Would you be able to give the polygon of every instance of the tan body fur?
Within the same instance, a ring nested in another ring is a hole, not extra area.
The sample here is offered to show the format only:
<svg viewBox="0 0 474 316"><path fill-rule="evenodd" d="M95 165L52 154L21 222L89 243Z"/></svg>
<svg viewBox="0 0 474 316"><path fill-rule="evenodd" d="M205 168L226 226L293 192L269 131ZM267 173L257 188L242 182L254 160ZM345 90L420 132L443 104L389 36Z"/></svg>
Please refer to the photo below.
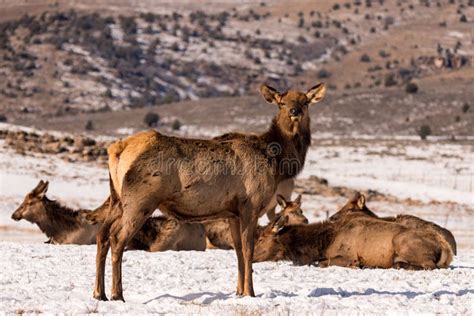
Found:
<svg viewBox="0 0 474 316"><path fill-rule="evenodd" d="M180 223L175 220L169 219L161 216L159 217L150 217L127 245L127 250L142 250L151 252L168 251L168 250L181 251L191 250L198 251L204 251L206 248L206 241L204 228L202 224L198 223Z"/></svg>
<svg viewBox="0 0 474 316"><path fill-rule="evenodd" d="M434 223L429 221L424 220L416 216L403 214L404 215L398 215L395 217L381 217L381 219L395 222L399 224L413 228L433 231L439 233L449 244L454 255L458 254L457 253L457 245L453 234L449 230Z"/></svg>

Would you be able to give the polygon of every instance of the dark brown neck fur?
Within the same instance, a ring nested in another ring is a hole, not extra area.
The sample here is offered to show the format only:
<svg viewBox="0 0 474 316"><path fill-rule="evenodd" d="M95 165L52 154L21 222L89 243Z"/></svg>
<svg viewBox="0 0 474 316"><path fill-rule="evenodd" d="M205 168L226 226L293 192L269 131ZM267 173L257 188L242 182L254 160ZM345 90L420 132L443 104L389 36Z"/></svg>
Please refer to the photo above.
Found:
<svg viewBox="0 0 474 316"><path fill-rule="evenodd" d="M324 222L305 225L298 225L288 226L278 233L279 237L279 242L284 246L285 252L285 259L291 260L294 264L303 265L307 265L324 259L326 250L333 241L336 234L336 224L325 221Z"/></svg>
<svg viewBox="0 0 474 316"><path fill-rule="evenodd" d="M277 180L281 181L287 179L296 177L301 171L303 169L306 156L308 149L311 143L311 135L309 127L309 118L307 124L301 123L301 127L299 133L292 135L284 131L278 122L278 116L273 119L273 120L271 125L267 132L260 136L267 146L266 156L275 164ZM276 145L277 152L274 156L271 151L267 150L272 148Z"/></svg>
<svg viewBox="0 0 474 316"><path fill-rule="evenodd" d="M68 233L80 227L81 225L81 220L79 215L79 211L72 210L72 209L61 205L60 203L44 198L43 202L45 207L46 213L44 217L37 221L37 224L41 231L51 238L51 237L56 240L60 239L60 235Z"/></svg>

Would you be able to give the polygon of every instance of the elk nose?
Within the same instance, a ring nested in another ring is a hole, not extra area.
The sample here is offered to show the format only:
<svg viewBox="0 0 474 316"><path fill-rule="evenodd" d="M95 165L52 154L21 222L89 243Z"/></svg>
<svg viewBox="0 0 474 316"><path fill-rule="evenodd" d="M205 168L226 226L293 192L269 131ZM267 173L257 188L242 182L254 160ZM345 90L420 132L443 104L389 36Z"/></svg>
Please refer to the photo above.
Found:
<svg viewBox="0 0 474 316"><path fill-rule="evenodd" d="M291 108L290 110L290 114L293 116L298 116L301 112L302 111L298 108Z"/></svg>
<svg viewBox="0 0 474 316"><path fill-rule="evenodd" d="M304 219L304 223L307 224L309 223L308 219Z"/></svg>

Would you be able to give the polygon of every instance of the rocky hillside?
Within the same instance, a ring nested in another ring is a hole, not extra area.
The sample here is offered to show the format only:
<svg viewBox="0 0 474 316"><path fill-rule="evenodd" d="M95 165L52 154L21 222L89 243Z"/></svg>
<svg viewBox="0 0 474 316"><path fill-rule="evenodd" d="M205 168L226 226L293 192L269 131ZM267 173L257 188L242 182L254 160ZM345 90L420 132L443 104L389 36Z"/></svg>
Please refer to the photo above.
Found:
<svg viewBox="0 0 474 316"><path fill-rule="evenodd" d="M225 106L240 104L241 96L254 94L259 83L267 82L282 90L291 87L306 88L318 81L327 81L334 101L345 105L331 113L327 131L338 129L337 118L349 116L365 122L368 116L381 123L386 113L401 112L393 122L398 125L413 124L413 116L405 110L416 113L417 128L426 123L437 133L472 134L467 127L472 117L470 86L474 77L472 34L474 22L474 2L469 0L409 1L328 1L316 4L312 2L249 3L236 5L230 1L210 6L191 2L174 4L149 1L140 2L107 0L99 3L59 1L53 4L41 1L25 2L4 2L0 22L0 75L8 79L0 82L0 120L21 124L40 125L46 120L67 120L81 113L99 113L155 106L189 100L204 100L215 97L228 97ZM414 103L410 98L418 93L430 93ZM389 104L390 111L380 108L380 103Z"/></svg>

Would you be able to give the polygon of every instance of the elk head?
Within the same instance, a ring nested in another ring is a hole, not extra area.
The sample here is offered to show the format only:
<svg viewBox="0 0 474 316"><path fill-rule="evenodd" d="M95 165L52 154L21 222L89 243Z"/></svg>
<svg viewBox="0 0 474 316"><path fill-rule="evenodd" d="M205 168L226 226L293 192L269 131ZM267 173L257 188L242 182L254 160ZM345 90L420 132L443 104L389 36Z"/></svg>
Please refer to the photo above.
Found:
<svg viewBox="0 0 474 316"><path fill-rule="evenodd" d="M303 214L301 207L301 200L302 196L300 195L293 201L286 201L282 195L277 195L277 203L281 206L282 210L280 213L282 217L287 217L287 225L308 224L308 220Z"/></svg>
<svg viewBox="0 0 474 316"><path fill-rule="evenodd" d="M276 119L277 124L283 132L290 136L292 136L304 132L309 132L309 118L308 107L310 104L314 104L322 100L326 91L325 83L320 83L311 88L307 92L303 92L292 90L282 93L279 92L275 89L265 84L260 87L260 92L267 102L277 105L279 109Z"/></svg>
<svg viewBox="0 0 474 316"><path fill-rule="evenodd" d="M367 215L373 217L378 217L377 215L367 208L366 203L366 198L362 193L356 192L343 207L329 218L330 221L335 221L340 220L350 215L358 215L362 214Z"/></svg>
<svg viewBox="0 0 474 316"><path fill-rule="evenodd" d="M23 202L12 215L12 220L18 221L24 219L30 222L35 223L42 217L46 214L45 202L46 196L45 196L48 189L49 182L41 180L35 188L31 192L27 194Z"/></svg>
<svg viewBox="0 0 474 316"><path fill-rule="evenodd" d="M273 261L277 261L283 259L285 251L284 247L279 241L277 236L279 229L284 228L288 221L288 216L282 216L280 212L271 223L263 230L258 238L255 243L254 254L254 262Z"/></svg>

